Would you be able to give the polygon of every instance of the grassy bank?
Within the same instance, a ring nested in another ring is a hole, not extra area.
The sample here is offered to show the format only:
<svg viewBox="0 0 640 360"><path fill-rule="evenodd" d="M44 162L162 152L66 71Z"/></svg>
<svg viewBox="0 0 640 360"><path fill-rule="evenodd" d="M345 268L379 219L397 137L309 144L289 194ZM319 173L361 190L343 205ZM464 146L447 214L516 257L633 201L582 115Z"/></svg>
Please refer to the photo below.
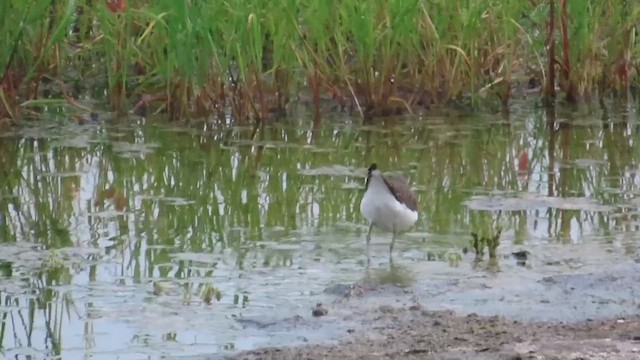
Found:
<svg viewBox="0 0 640 360"><path fill-rule="evenodd" d="M196 115L232 116L235 120L262 119L282 112L290 102L302 98L319 108L323 99L330 98L344 109L369 116L421 111L432 106L462 100L476 103L482 99L492 99L507 107L511 98L530 88L540 88L540 96L549 104L558 96L573 102L627 92L637 80L635 59L639 50L635 28L640 12L640 4L633 1L605 0L495 0L334 1L290 0L277 1L253 0L206 1L144 0L100 0L34 1L10 0L0 3L0 118L18 118L42 105L69 103L80 108L88 107L86 98L105 100L114 111L165 111L173 118Z"/></svg>

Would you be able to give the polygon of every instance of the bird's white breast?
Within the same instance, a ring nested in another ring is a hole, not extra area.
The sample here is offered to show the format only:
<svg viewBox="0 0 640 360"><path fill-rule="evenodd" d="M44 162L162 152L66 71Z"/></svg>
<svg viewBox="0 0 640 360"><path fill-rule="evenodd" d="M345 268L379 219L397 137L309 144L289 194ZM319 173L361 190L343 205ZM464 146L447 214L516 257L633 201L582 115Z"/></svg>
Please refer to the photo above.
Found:
<svg viewBox="0 0 640 360"><path fill-rule="evenodd" d="M405 230L412 226L418 219L418 215L417 211L413 211L403 204L397 201L380 176L372 176L369 181L369 184L360 205L360 209L363 216L375 226L387 231L394 232L392 231L400 232Z"/></svg>

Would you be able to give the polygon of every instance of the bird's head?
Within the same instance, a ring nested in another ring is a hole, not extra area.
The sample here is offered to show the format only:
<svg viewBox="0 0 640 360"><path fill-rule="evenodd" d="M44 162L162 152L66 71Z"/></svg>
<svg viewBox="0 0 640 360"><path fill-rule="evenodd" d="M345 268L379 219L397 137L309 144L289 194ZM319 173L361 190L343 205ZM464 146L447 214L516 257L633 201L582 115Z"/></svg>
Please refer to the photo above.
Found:
<svg viewBox="0 0 640 360"><path fill-rule="evenodd" d="M377 165L374 163L372 163L368 169L368 173L369 177L376 169L377 171Z"/></svg>

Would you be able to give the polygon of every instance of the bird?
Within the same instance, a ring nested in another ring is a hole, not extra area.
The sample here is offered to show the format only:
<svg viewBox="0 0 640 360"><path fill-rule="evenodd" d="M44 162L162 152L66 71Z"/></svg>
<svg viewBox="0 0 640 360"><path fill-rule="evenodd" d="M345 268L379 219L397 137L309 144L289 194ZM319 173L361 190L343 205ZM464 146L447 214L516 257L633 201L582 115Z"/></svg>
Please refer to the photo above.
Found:
<svg viewBox="0 0 640 360"><path fill-rule="evenodd" d="M366 243L368 248L371 238L371 233L374 226L388 232L393 234L390 246L390 256L392 253L397 235L413 226L418 219L418 204L416 196L411 189L407 180L401 176L390 177L388 178L383 175L374 162L368 168L365 192L360 204L360 210L362 214L369 222L369 228L366 239Z"/></svg>

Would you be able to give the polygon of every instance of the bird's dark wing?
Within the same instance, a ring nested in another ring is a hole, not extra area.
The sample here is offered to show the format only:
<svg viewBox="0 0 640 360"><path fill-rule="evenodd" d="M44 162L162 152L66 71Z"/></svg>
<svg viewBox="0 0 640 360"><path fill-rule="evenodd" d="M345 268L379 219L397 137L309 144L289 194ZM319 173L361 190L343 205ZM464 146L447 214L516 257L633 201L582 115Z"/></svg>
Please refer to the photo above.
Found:
<svg viewBox="0 0 640 360"><path fill-rule="evenodd" d="M390 178L384 178L385 183L391 192L394 196L396 200L405 205L412 211L418 211L417 200L414 193L411 190L407 180L401 176L397 176Z"/></svg>

